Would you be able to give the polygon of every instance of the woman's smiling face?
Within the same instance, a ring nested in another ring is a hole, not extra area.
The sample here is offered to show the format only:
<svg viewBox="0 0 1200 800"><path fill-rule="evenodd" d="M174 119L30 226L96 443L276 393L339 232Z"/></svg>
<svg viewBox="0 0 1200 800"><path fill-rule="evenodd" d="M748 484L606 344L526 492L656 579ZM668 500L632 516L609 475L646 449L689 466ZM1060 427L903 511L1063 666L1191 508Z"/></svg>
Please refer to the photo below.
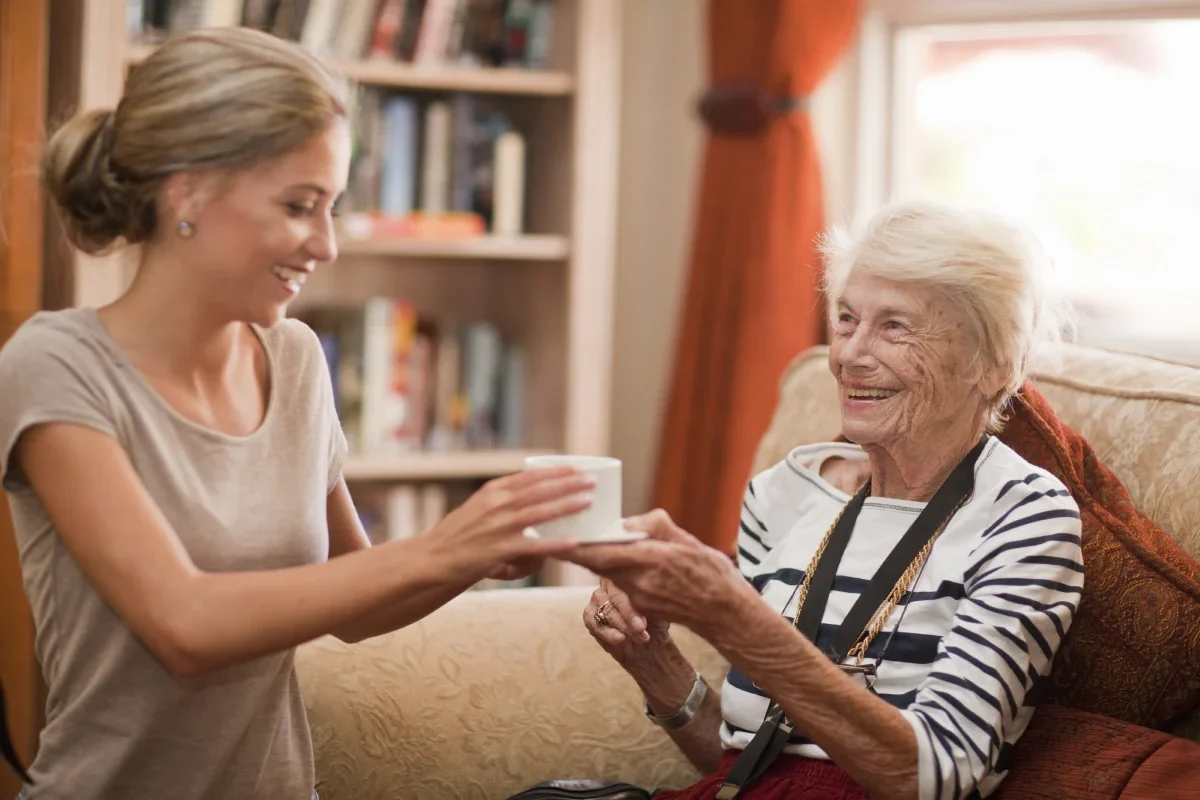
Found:
<svg viewBox="0 0 1200 800"><path fill-rule="evenodd" d="M963 314L940 292L933 288L887 280L853 269L840 296L835 299L835 318L828 364L839 386L844 436L856 444L885 446L895 441L933 438L966 415L973 419L986 413L985 397L972 373L972 354L976 349Z"/></svg>

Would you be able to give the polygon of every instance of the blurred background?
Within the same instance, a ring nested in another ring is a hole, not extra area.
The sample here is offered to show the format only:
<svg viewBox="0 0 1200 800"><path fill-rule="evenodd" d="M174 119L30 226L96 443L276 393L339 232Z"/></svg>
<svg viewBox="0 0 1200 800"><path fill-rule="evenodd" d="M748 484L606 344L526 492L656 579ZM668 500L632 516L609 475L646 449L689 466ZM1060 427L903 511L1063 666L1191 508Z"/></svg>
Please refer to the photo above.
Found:
<svg viewBox="0 0 1200 800"><path fill-rule="evenodd" d="M320 269L293 308L324 340L341 417L354 451L345 471L372 538L382 542L419 531L490 477L519 469L526 455L548 452L612 454L623 459L626 513L662 505L703 540L728 548L754 447L770 417L779 376L794 355L825 340L814 240L828 225L868 215L891 197L927 196L997 210L1027 224L1053 260L1053 291L1075 307L1079 343L1200 362L1200 271L1196 267L1200 211L1200 3L1144 0L4 0L0 5L0 336L6 337L37 309L107 303L125 288L137 264L133 249L95 260L67 248L37 183L36 158L47 131L73 111L118 104L124 78L168 36L196 27L247 24L300 42L349 78L356 90L355 153L336 262ZM36 684L11 534L0 535L0 633L6 687ZM36 703L12 689L18 731L36 729ZM586 581L588 576L551 569L535 583Z"/></svg>

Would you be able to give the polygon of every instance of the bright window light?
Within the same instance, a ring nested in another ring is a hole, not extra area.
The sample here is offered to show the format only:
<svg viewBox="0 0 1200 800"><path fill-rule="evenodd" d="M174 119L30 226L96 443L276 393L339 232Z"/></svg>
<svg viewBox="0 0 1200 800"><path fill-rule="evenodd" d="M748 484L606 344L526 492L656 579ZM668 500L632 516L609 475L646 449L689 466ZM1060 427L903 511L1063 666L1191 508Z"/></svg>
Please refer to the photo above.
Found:
<svg viewBox="0 0 1200 800"><path fill-rule="evenodd" d="M1056 264L1055 286L1076 307L1081 342L1156 351L1200 361L1200 102L1200 19L1132 22L982 25L908 29L898 38L894 150L895 186L899 195L935 197L1000 211L1031 226Z"/></svg>

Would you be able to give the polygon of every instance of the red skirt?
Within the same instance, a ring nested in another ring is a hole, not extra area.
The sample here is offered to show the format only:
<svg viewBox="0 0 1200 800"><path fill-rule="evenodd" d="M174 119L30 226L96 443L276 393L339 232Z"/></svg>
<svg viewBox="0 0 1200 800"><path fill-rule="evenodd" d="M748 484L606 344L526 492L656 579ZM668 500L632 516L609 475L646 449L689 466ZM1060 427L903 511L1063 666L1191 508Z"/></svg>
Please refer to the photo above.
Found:
<svg viewBox="0 0 1200 800"><path fill-rule="evenodd" d="M841 768L829 760L815 759L785 754L780 756L757 781L743 793L742 800L869 800L867 793ZM725 751L716 773L704 778L690 788L657 792L653 800L712 800L741 751Z"/></svg>

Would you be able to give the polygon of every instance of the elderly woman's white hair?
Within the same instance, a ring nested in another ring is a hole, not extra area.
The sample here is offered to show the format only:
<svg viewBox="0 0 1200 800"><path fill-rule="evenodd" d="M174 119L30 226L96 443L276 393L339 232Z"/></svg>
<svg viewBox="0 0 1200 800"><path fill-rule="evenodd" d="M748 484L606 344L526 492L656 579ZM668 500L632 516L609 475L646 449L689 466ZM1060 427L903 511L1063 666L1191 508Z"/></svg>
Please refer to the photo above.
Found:
<svg viewBox="0 0 1200 800"><path fill-rule="evenodd" d="M825 262L823 286L832 316L853 269L884 279L927 287L941 292L962 311L978 348L970 379L977 381L992 373L1003 380L1002 390L989 398L988 431L997 432L1002 425L1007 402L1021 387L1039 350L1060 338L1067 323L1067 307L1050 299L1046 285L1047 261L1037 242L1018 226L985 212L924 201L909 201L890 205L856 231L838 227L822 238L821 247Z"/></svg>

